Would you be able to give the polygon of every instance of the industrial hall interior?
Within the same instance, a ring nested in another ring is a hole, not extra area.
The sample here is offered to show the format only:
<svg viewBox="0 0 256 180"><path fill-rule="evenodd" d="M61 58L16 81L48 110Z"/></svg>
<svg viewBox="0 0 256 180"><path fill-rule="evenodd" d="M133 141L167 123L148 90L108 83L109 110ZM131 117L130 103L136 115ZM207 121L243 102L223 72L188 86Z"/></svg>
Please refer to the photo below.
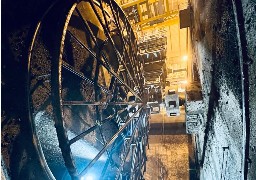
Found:
<svg viewBox="0 0 256 180"><path fill-rule="evenodd" d="M1 180L256 180L256 0L11 0L1 0Z"/></svg>

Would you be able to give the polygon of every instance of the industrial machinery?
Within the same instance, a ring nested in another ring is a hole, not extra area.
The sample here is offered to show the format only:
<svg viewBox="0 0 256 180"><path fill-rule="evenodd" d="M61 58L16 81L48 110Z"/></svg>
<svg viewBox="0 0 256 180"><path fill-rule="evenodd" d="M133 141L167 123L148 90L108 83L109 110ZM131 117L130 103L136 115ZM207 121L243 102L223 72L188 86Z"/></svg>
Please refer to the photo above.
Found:
<svg viewBox="0 0 256 180"><path fill-rule="evenodd" d="M165 63L166 57L166 45L167 43L165 33L157 33L153 35L144 36L144 38L140 39L139 46L140 52L140 57L144 63L144 67L145 87L143 88L146 88L148 92L148 102L150 102L152 109L157 109L153 107L154 102L155 106L159 109L156 111L150 111L155 113L160 111L160 108L159 103L161 103L163 98L163 91L165 87L166 75L167 77L166 71L166 67Z"/></svg>
<svg viewBox="0 0 256 180"><path fill-rule="evenodd" d="M148 124L148 112L142 99L144 78L142 74L143 70L143 62L138 59L136 38L129 23L120 7L113 0L95 1L54 1L41 18L37 25L29 48L28 67L28 86L29 118L33 133L33 142L45 174L51 179L142 179L146 160L145 148L147 144Z"/></svg>
<svg viewBox="0 0 256 180"><path fill-rule="evenodd" d="M125 0L121 0L121 5L136 31L138 37L141 56L144 61L144 74L147 86L151 86L160 87L163 101L166 101L166 98L176 102L180 101L175 108L175 112L170 112L170 107L167 101L166 108L169 109L167 115L179 115L178 106L184 104L185 96L184 98L185 89L184 85L187 84L190 74L190 60L188 63L188 51L189 47L188 40L188 29L186 32L179 29L182 28L189 27L191 21L187 20L185 22L183 17L190 17L188 5L189 4L187 0L135 0L129 1ZM173 88L177 89L176 91L177 97L171 97L175 95L168 95L165 91ZM180 45L182 40L185 40L187 46L181 47ZM181 33L184 34L187 39L181 39ZM166 46L168 38L168 48ZM168 58L165 57L168 52ZM179 18L183 19L181 22Z"/></svg>
<svg viewBox="0 0 256 180"><path fill-rule="evenodd" d="M168 116L176 116L180 115L180 111L179 106L180 106L179 101L179 97L178 93L174 90L169 90L167 95L165 96L165 100L166 112Z"/></svg>

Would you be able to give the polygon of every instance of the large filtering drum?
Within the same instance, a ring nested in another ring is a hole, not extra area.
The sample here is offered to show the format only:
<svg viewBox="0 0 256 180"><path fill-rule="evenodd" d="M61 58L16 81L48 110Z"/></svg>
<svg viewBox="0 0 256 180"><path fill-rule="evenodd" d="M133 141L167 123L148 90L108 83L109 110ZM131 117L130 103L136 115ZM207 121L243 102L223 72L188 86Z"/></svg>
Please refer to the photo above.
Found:
<svg viewBox="0 0 256 180"><path fill-rule="evenodd" d="M142 99L143 87L142 62L138 60L136 39L131 27L124 14L115 1L58 1L53 3L45 13L38 24L29 50L28 88L30 109L30 120L33 131L33 140L45 172L50 179L119 179L123 178L134 179L139 179L143 177L142 169L145 168L145 148L147 141L148 125L147 121L148 115Z"/></svg>

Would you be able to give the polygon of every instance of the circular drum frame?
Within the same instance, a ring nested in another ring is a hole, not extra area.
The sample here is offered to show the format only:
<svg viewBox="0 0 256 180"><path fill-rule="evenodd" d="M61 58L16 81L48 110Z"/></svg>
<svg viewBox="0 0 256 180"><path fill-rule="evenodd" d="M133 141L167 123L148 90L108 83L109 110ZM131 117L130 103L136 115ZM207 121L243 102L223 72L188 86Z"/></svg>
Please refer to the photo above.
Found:
<svg viewBox="0 0 256 180"><path fill-rule="evenodd" d="M47 164L46 155L39 139L35 119L37 112L44 112L53 120L59 145L65 166L72 179L83 179L90 170L97 162L104 153L108 157L100 174L100 178L104 178L107 171L115 166L115 179L125 178L137 179L142 177L141 169L145 167L146 156L144 148L147 144L148 122L148 115L142 99L143 87L143 63L138 60L136 39L131 27L123 12L114 0L96 1L89 0L80 2L70 1L56 1L45 13L38 24L29 49L28 78L28 84L30 119L33 131L35 145L43 167L50 180L55 178ZM71 146L79 141L87 141L86 136L94 132L95 140L102 145L94 145L99 151L81 171L77 169ZM116 150L122 159L115 163L112 157ZM117 126L116 131L103 130L107 123L108 127ZM76 120L77 114L86 114L87 117L80 118L78 124ZM70 130L76 135L71 138L67 135ZM125 166L130 165L130 172L126 172Z"/></svg>

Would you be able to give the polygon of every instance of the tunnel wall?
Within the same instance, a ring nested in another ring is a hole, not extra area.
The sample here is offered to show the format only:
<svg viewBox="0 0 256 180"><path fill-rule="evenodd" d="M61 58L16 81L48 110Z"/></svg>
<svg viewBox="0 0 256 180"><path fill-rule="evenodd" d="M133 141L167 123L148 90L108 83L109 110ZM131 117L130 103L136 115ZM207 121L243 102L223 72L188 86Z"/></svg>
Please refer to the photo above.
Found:
<svg viewBox="0 0 256 180"><path fill-rule="evenodd" d="M256 71L255 73L256 67L256 12L256 1L250 0L244 0L242 5L244 18L245 33L247 44L248 61L249 69L248 67L249 78L248 76L249 82L249 105L250 131L249 144L248 175L248 179L255 179L256 177L256 130L255 126L256 122Z"/></svg>
<svg viewBox="0 0 256 180"><path fill-rule="evenodd" d="M255 24L255 8L256 6L254 1L243 1L241 8L245 19L242 19L244 30L243 32L239 29L236 21L238 16L234 7L238 1L216 0L206 1L201 0L197 1L192 1L193 17L193 21L191 30L193 46L193 58L199 71L202 88L203 100L205 106L204 117L199 133L196 136L198 148L197 149L200 167L200 179L246 179L247 174L249 179L255 179L255 128L253 124L255 124L255 83L255 56L255 37L256 31ZM245 70L241 68L241 60L248 65L248 76L249 86L243 86L242 81L241 72ZM246 122L251 124L250 129L250 135L247 131L244 123L248 112L244 112L247 101L249 104L249 118ZM246 150L246 136L250 137L249 156ZM246 88L248 88L249 96L245 98L245 103L243 100L246 94ZM241 49L247 49L245 54L240 53ZM248 174L245 164L248 161ZM247 44L247 46L241 46L241 44ZM242 35L246 37L243 41ZM238 31L242 33L240 37Z"/></svg>

